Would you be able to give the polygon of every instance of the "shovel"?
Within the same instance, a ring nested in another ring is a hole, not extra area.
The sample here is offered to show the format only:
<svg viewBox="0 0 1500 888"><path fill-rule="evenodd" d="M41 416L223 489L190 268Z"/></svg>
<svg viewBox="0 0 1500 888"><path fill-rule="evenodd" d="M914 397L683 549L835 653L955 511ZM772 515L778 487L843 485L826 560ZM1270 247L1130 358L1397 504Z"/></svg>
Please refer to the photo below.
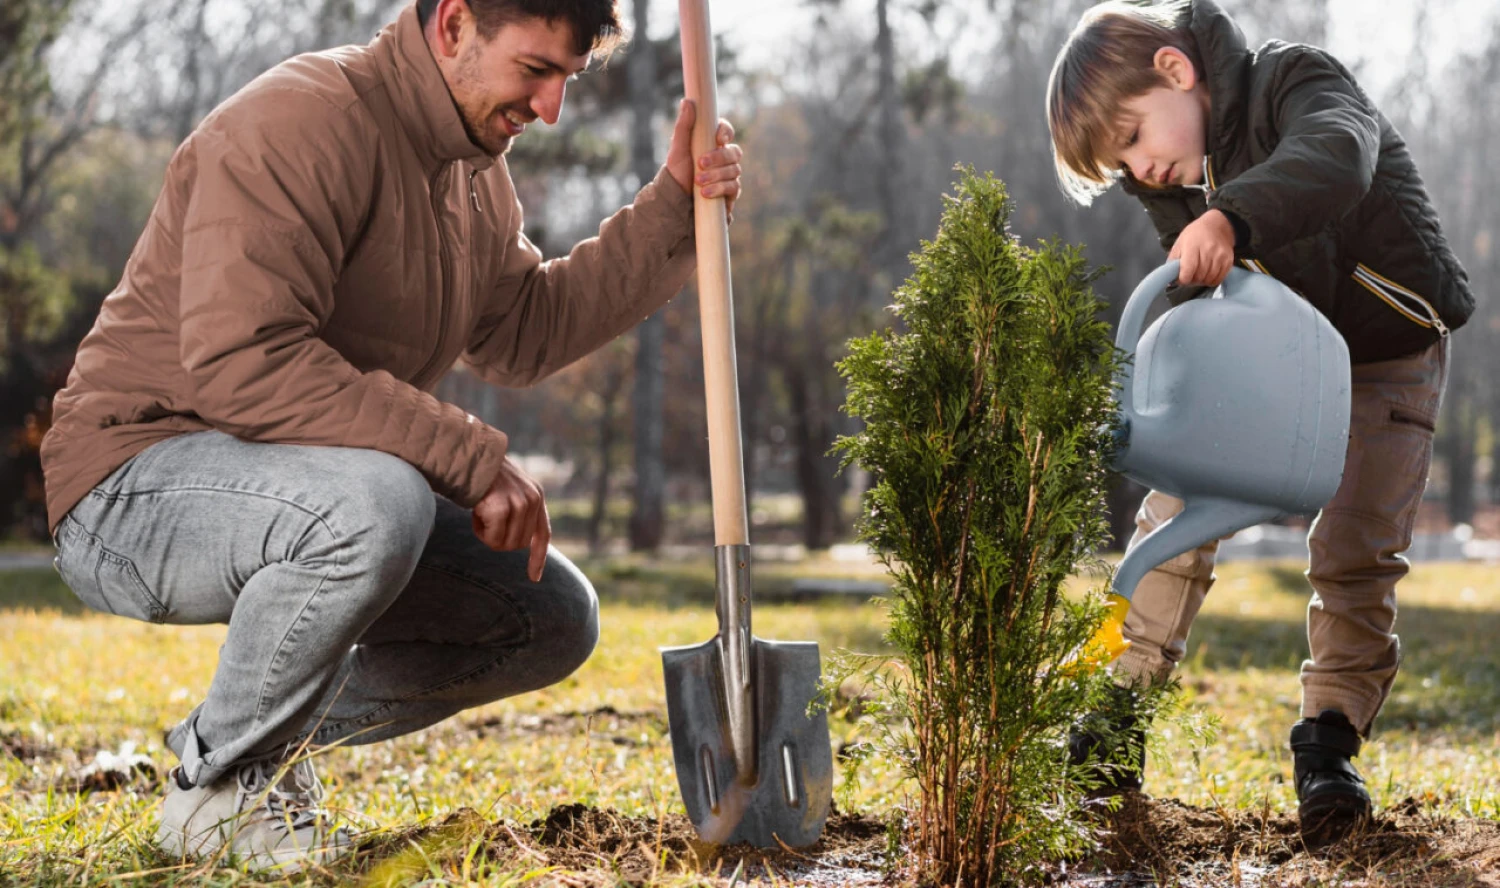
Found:
<svg viewBox="0 0 1500 888"><path fill-rule="evenodd" d="M769 641L752 636L750 554L739 414L726 212L722 198L707 199L693 188L715 541L717 635L703 644L662 649L670 735L680 790L689 816L701 838L717 844L748 843L761 848L809 846L818 840L831 805L832 757L826 711L812 707L821 673L817 643ZM714 149L718 116L713 51L706 0L680 0L681 35L686 95L697 104L692 153L695 158Z"/></svg>

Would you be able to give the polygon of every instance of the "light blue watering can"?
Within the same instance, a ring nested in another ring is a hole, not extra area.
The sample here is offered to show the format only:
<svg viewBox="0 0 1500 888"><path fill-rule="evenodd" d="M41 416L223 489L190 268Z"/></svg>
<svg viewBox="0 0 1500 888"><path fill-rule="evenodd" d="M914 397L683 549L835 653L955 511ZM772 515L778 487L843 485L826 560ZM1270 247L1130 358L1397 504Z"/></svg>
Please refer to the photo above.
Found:
<svg viewBox="0 0 1500 888"><path fill-rule="evenodd" d="M1123 621L1138 582L1156 566L1205 543L1282 515L1315 513L1329 501L1341 482L1349 432L1351 385L1349 354L1344 340L1325 317L1275 278L1234 268L1211 297L1190 300L1168 310L1141 335L1149 308L1178 275L1179 263L1172 260L1145 277L1129 299L1117 329L1116 345L1130 357L1118 375L1121 441L1113 466L1135 481L1184 500L1184 510L1159 526L1129 551L1115 573L1110 596L1111 612L1090 646L1090 657L1107 663L1124 650Z"/></svg>

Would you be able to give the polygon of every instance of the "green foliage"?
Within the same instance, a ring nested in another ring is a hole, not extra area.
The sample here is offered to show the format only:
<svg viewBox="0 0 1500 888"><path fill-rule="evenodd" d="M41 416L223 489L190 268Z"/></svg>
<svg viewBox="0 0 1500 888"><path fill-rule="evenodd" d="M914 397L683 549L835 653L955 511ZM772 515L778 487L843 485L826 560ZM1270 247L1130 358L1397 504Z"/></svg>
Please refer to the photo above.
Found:
<svg viewBox="0 0 1500 888"><path fill-rule="evenodd" d="M24 343L42 340L54 334L65 318L72 303L71 289L65 275L45 265L32 245L26 244L11 251L0 245L0 308L5 313L0 319L0 373L4 373L14 350Z"/></svg>
<svg viewBox="0 0 1500 888"><path fill-rule="evenodd" d="M1007 230L1012 205L1002 182L964 168L955 196L948 196L938 235L914 256L914 275L896 292L894 310L905 327L855 340L840 367L849 384L846 411L864 421L864 431L838 442L847 463L858 462L875 477L859 531L894 574L889 638L904 657L904 669L875 676L903 730L886 736L922 794L913 836L929 877L947 884L984 884L1031 879L1035 864L1086 848L1090 835L1078 815L1082 789L1065 769L1062 742L1068 726L1098 702L1107 680L1095 670L1057 668L1094 631L1099 607L1065 599L1062 584L1107 538L1104 502L1109 431L1113 424L1112 376L1118 360L1091 284L1097 277L1077 249L1054 242L1024 248Z"/></svg>
<svg viewBox="0 0 1500 888"><path fill-rule="evenodd" d="M67 18L69 3L46 0L7 0L0 8L0 146L6 145L33 122L29 115L51 91L50 82L44 58L45 51L54 41Z"/></svg>

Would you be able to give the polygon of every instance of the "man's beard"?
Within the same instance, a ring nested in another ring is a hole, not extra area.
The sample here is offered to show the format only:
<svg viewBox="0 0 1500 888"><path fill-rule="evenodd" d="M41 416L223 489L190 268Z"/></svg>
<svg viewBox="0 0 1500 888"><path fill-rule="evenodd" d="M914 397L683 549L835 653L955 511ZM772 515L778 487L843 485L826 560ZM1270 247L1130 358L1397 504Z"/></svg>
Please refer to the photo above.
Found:
<svg viewBox="0 0 1500 888"><path fill-rule="evenodd" d="M493 135L485 129L485 123L494 121L494 113L486 114L482 108L467 107L455 97L460 116L470 141L488 154L497 157L508 152L513 140L508 134ZM456 81L458 86L476 86L476 92L483 81L479 69L477 48L472 45L459 62Z"/></svg>
<svg viewBox="0 0 1500 888"><path fill-rule="evenodd" d="M513 138L507 135L496 136L492 133L486 134L481 126L485 120L493 120L493 115L483 117L477 122L473 118L479 115L472 115L467 109L460 108L460 114L466 131L471 141L489 155L497 157L508 153L513 142Z"/></svg>

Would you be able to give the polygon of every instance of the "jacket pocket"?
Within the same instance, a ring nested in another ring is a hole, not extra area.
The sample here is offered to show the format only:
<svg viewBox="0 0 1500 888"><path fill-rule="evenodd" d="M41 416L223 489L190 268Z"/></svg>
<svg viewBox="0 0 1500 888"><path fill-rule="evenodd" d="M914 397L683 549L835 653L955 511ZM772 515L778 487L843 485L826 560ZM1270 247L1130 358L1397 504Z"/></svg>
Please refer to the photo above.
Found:
<svg viewBox="0 0 1500 888"><path fill-rule="evenodd" d="M1436 432L1436 419L1424 411L1402 404L1391 402L1389 406L1389 420L1397 425L1417 427L1430 435Z"/></svg>
<svg viewBox="0 0 1500 888"><path fill-rule="evenodd" d="M1377 273L1360 262L1352 274L1354 280L1408 320L1419 326L1436 330L1441 337L1447 337L1450 331L1432 304L1415 292Z"/></svg>
<svg viewBox="0 0 1500 888"><path fill-rule="evenodd" d="M154 623L164 622L167 609L143 582L133 562L105 547L99 539L70 516L66 516L59 526L56 538L58 555L54 563L63 580L83 603L94 610Z"/></svg>

